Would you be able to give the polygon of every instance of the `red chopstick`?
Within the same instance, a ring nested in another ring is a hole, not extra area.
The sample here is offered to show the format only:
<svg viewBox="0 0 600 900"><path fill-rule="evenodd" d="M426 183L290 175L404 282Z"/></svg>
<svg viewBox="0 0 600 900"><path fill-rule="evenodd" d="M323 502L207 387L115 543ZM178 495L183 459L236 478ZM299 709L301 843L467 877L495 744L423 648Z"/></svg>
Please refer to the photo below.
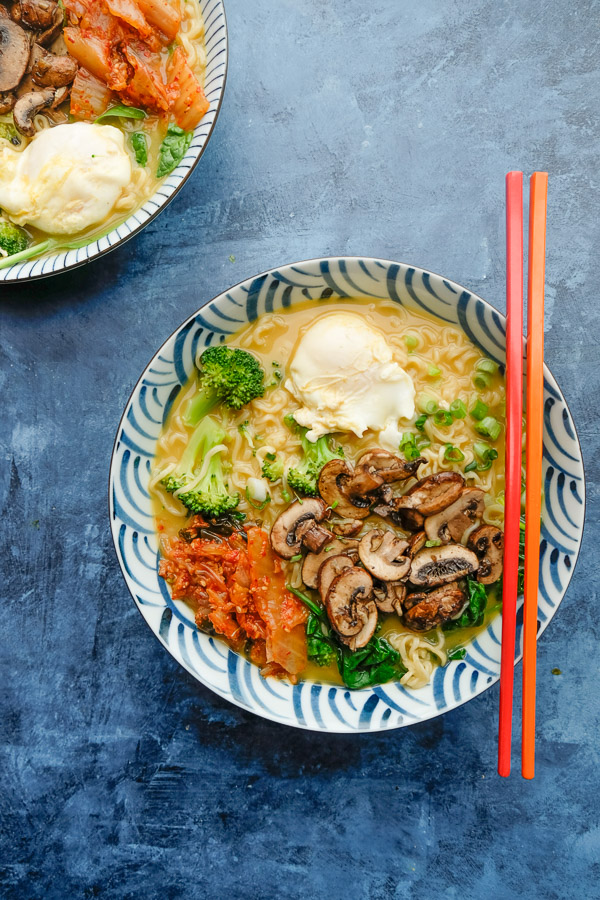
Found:
<svg viewBox="0 0 600 900"><path fill-rule="evenodd" d="M537 624L542 481L543 425L544 297L548 174L544 172L534 172L530 181L528 274L527 387L527 424L526 457L527 484L526 497L525 576L523 644L522 768L522 776L529 779L534 778L535 758L535 719Z"/></svg>
<svg viewBox="0 0 600 900"><path fill-rule="evenodd" d="M505 507L503 591L498 754L498 774L508 777L511 769L511 749L518 572L521 498L522 433L522 388L523 366L522 338L523 332L523 172L513 171L506 175L506 249L507 253L506 284L507 289L506 366L506 428Z"/></svg>

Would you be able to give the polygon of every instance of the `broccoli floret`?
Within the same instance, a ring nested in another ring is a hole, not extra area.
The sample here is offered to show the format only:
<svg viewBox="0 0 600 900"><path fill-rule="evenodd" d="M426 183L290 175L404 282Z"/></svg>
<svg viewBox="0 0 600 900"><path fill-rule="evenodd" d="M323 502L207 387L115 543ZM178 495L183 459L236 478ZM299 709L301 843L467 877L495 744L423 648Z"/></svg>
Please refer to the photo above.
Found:
<svg viewBox="0 0 600 900"><path fill-rule="evenodd" d="M0 218L0 247L9 257L26 249L29 245L29 238L26 232L18 226Z"/></svg>
<svg viewBox="0 0 600 900"><path fill-rule="evenodd" d="M302 443L303 458L298 468L290 468L287 473L287 482L290 487L299 494L311 496L317 496L317 483L320 472L325 464L336 458L344 457L343 447L332 448L330 435L322 435L314 443L307 440L306 435L308 429L297 424L292 415L287 415L284 420L287 426L295 433L299 435Z"/></svg>
<svg viewBox="0 0 600 900"><path fill-rule="evenodd" d="M174 472L160 481L168 492L181 491L177 498L193 513L204 515L212 519L225 515L235 509L239 502L239 495L231 495L224 480L220 451L213 454L210 459L205 474L198 480L197 473L201 470L203 460L209 451L224 441L226 434L220 425L210 417L205 417L195 429Z"/></svg>
<svg viewBox="0 0 600 900"><path fill-rule="evenodd" d="M265 456L262 468L262 475L270 481L275 482L282 478L283 474L283 462L279 459L277 457L275 453L266 453Z"/></svg>
<svg viewBox="0 0 600 900"><path fill-rule="evenodd" d="M264 395L264 371L254 356L246 351L221 345L205 350L198 361L199 391L190 403L184 418L188 424L195 425L220 402L232 410L238 410L256 398Z"/></svg>

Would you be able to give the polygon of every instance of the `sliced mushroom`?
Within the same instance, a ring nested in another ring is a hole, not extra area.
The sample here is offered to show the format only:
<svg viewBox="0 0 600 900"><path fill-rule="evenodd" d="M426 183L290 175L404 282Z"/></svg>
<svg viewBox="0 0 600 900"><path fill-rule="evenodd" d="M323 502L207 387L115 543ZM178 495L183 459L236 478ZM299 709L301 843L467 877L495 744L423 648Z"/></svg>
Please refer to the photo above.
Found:
<svg viewBox="0 0 600 900"><path fill-rule="evenodd" d="M428 631L435 627L460 615L468 601L467 594L456 585L450 583L428 593L419 593L409 594L405 602L406 610L403 617L405 625L412 630L420 632Z"/></svg>
<svg viewBox="0 0 600 900"><path fill-rule="evenodd" d="M64 19L62 10L58 4L53 17L52 24L37 37L37 42L44 47L51 46L62 31L64 23Z"/></svg>
<svg viewBox="0 0 600 900"><path fill-rule="evenodd" d="M351 637L340 637L341 641L347 645L352 652L362 648L369 642L375 633L378 621L378 612L376 604L373 600L361 608L365 618L363 626L358 634Z"/></svg>
<svg viewBox="0 0 600 900"><path fill-rule="evenodd" d="M409 555L413 558L420 550L424 548L427 540L427 536L423 530L412 535L409 541Z"/></svg>
<svg viewBox="0 0 600 900"><path fill-rule="evenodd" d="M388 484L413 477L422 463L427 461L422 457L409 462L398 457L388 451L378 448L362 454L356 465L356 471L364 470L381 479L384 483Z"/></svg>
<svg viewBox="0 0 600 900"><path fill-rule="evenodd" d="M373 591L375 603L380 611L386 613L396 612L398 615L402 615L404 602L407 592L406 585L400 582L387 582L374 580L373 585Z"/></svg>
<svg viewBox="0 0 600 900"><path fill-rule="evenodd" d="M56 55L41 48L41 53L36 54L32 69L32 79L37 85L44 86L61 87L72 83L78 71L78 64L73 57L66 55Z"/></svg>
<svg viewBox="0 0 600 900"><path fill-rule="evenodd" d="M484 492L477 488L464 488L458 499L437 514L427 517L424 526L428 540L440 540L445 543L462 541L466 531L474 526L477 521L481 519L484 509Z"/></svg>
<svg viewBox="0 0 600 900"><path fill-rule="evenodd" d="M460 474L452 471L442 471L428 476L422 479L409 490L407 494L395 501L397 508L405 508L416 510L425 517L432 515L446 508L458 498L465 484L464 480Z"/></svg>
<svg viewBox="0 0 600 900"><path fill-rule="evenodd" d="M310 524L309 520L300 526L297 531L297 536L303 544L307 547L310 552L318 553L327 543L331 541L332 536L330 531L318 524Z"/></svg>
<svg viewBox="0 0 600 900"><path fill-rule="evenodd" d="M474 552L459 544L448 544L437 547L423 548L413 558L409 579L413 585L432 587L455 581L477 571L479 562Z"/></svg>
<svg viewBox="0 0 600 900"><path fill-rule="evenodd" d="M325 604L331 624L338 633L345 637L351 637L359 634L368 620L370 614L369 605L375 607L372 597L372 580L369 574L363 569L354 566L347 569L337 576L332 582L327 593Z"/></svg>
<svg viewBox="0 0 600 900"><path fill-rule="evenodd" d="M326 560L332 556L341 555L349 555L354 559L358 558L356 549L358 542L354 540L343 541L334 537L324 547L319 553L309 553L305 558L302 569L302 581L306 586L314 589L318 587L318 574L320 568Z"/></svg>
<svg viewBox="0 0 600 900"><path fill-rule="evenodd" d="M18 131L29 137L33 137L35 133L34 122L35 116L45 110L55 109L68 95L69 91L67 87L55 88L48 87L40 90L26 93L17 100L13 112L14 123Z"/></svg>
<svg viewBox="0 0 600 900"><path fill-rule="evenodd" d="M8 18L0 18L0 92L3 93L11 91L18 86L26 70L29 61L30 49L29 35L17 24Z"/></svg>
<svg viewBox="0 0 600 900"><path fill-rule="evenodd" d="M354 562L349 556L341 554L332 557L328 554L329 558L324 561L320 567L317 580L317 588L324 603L330 587L334 579L346 569L353 567Z"/></svg>
<svg viewBox="0 0 600 900"><path fill-rule="evenodd" d="M398 537L394 532L377 529L372 529L363 536L358 547L359 557L365 568L376 578L381 581L398 581L407 576L412 562L407 554L409 546L408 542Z"/></svg>
<svg viewBox="0 0 600 900"><path fill-rule="evenodd" d="M302 542L310 538L309 534L316 524L322 521L326 517L327 509L324 503L318 498L307 498L301 502L297 501L293 503L283 512L276 519L271 530L270 540L274 551L284 559L290 559L300 552Z"/></svg>
<svg viewBox="0 0 600 900"><path fill-rule="evenodd" d="M363 521L360 519L345 519L343 520L339 520L331 523L331 527L333 532L338 535L351 537L357 534L363 526Z"/></svg>
<svg viewBox="0 0 600 900"><path fill-rule="evenodd" d="M12 110L16 102L17 98L15 93L11 92L6 92L4 93L0 93L0 114L4 114Z"/></svg>
<svg viewBox="0 0 600 900"><path fill-rule="evenodd" d="M18 0L11 6L11 15L14 21L21 23L34 30L44 30L48 28L53 24L58 4L52 0Z"/></svg>
<svg viewBox="0 0 600 900"><path fill-rule="evenodd" d="M415 510L402 505L403 497L392 500L390 504L375 506L373 510L376 514L384 518L389 518L396 525L406 531L416 532L423 529L425 518L422 514Z"/></svg>
<svg viewBox="0 0 600 900"><path fill-rule="evenodd" d="M350 498L346 492L347 485L354 473L349 464L341 459L334 459L327 463L320 472L318 483L319 494L328 505L334 509L337 514L350 518L364 518L370 514L370 504L368 500L361 500L356 497Z"/></svg>
<svg viewBox="0 0 600 900"><path fill-rule="evenodd" d="M498 581L502 575L503 563L503 532L495 526L484 524L472 532L468 540L468 547L475 552L479 560L479 568L477 574L477 580L484 585L492 584Z"/></svg>

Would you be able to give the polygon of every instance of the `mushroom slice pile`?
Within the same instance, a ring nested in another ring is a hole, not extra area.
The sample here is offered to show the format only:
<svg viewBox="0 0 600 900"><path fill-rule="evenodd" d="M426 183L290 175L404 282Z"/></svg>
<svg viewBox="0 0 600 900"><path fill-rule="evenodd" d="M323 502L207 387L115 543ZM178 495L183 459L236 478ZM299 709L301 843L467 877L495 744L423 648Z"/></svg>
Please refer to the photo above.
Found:
<svg viewBox="0 0 600 900"><path fill-rule="evenodd" d="M279 515L272 527L270 538L273 549L278 555L285 559L290 559L299 553L303 543L312 551L319 551L331 538L331 533L318 524L327 516L327 508L321 500L316 498L310 498L301 502L297 501L293 503L283 512Z"/></svg>
<svg viewBox="0 0 600 900"><path fill-rule="evenodd" d="M375 632L378 617L376 604L373 599L373 586L371 577L365 570L354 566L346 569L333 580L327 593L325 604L331 624L344 641L353 651L366 645Z"/></svg>
<svg viewBox="0 0 600 900"><path fill-rule="evenodd" d="M428 593L416 593L408 595L405 601L406 612L404 614L404 622L411 630L423 632L428 631L437 626L460 615L468 601L466 593L454 584L448 584L440 587Z"/></svg>
<svg viewBox="0 0 600 900"><path fill-rule="evenodd" d="M389 582L374 580L373 587L373 591L375 603L380 611L386 613L396 612L398 615L402 615L404 602L406 597L407 591L405 584L398 582Z"/></svg>
<svg viewBox="0 0 600 900"><path fill-rule="evenodd" d="M409 579L414 586L433 587L458 580L477 571L479 564L479 560L473 551L459 544L448 544L437 547L421 549L415 556L412 563Z"/></svg>
<svg viewBox="0 0 600 900"><path fill-rule="evenodd" d="M322 564L318 572L317 585L319 593L323 602L325 602L328 592L334 579L345 570L354 566L354 561L350 556L341 554L332 557L329 553L329 558Z"/></svg>
<svg viewBox="0 0 600 900"><path fill-rule="evenodd" d="M477 572L477 580L484 585L492 584L498 581L502 575L503 561L503 532L495 526L484 524L471 533L468 542L468 547L474 551L479 560L479 568Z"/></svg>
<svg viewBox="0 0 600 900"><path fill-rule="evenodd" d="M318 576L320 568L327 560L339 555L349 556L354 561L357 556L356 546L358 546L358 542L354 540L343 541L334 537L323 546L319 553L309 553L305 558L302 569L302 581L307 587L315 589L318 587Z"/></svg>
<svg viewBox="0 0 600 900"><path fill-rule="evenodd" d="M374 529L363 536L358 547L358 551L361 562L371 575L381 581L396 582L407 576L411 566L411 559L407 552L410 544L405 540L396 536L394 532Z"/></svg>
<svg viewBox="0 0 600 900"><path fill-rule="evenodd" d="M345 460L333 460L326 464L321 471L318 484L320 496L330 505L334 507L337 514L353 519L362 519L369 515L371 505L378 500L381 504L381 498L377 493L391 483L412 478L425 459L421 458L408 462L383 449L378 448L362 454L354 469Z"/></svg>
<svg viewBox="0 0 600 900"><path fill-rule="evenodd" d="M425 520L424 527L428 540L440 540L445 543L460 542L468 529L472 528L477 521L481 519L484 509L484 492L477 488L464 488L457 499L452 503L434 515L428 516Z"/></svg>

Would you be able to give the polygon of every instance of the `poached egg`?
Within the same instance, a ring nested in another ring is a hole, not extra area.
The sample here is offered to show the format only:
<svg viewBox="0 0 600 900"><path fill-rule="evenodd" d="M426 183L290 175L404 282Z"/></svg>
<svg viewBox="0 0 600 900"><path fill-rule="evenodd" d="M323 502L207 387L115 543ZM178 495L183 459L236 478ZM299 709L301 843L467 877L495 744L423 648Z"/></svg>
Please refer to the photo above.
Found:
<svg viewBox="0 0 600 900"><path fill-rule="evenodd" d="M29 224L49 234L74 234L107 218L125 188L131 182L132 168L123 133L113 126L77 122L40 130L21 153L7 146L0 151L0 206L17 225Z"/></svg>
<svg viewBox="0 0 600 900"><path fill-rule="evenodd" d="M302 406L293 414L296 421L309 429L306 436L312 442L328 432L352 432L360 438L368 429L378 433L380 444L387 449L397 451L400 439L399 420L413 418L415 410L415 387L409 374L394 360L392 350L381 333L367 323L359 315L347 312L337 312L320 318L303 335L294 353L285 387Z"/></svg>

